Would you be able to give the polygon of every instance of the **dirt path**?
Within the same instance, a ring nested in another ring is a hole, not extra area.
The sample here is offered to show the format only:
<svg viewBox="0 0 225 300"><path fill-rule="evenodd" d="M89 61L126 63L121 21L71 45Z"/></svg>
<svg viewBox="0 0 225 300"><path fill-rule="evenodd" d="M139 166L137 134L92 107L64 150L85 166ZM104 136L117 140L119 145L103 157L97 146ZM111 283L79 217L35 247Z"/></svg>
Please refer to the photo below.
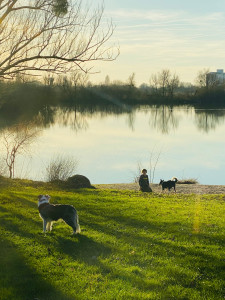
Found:
<svg viewBox="0 0 225 300"><path fill-rule="evenodd" d="M198 194L225 194L225 185L211 185L191 184L178 184L177 183L176 188L177 193L188 194L193 194L191 193ZM108 189L127 190L134 190L138 191L140 189L139 188L138 184L134 183L126 183L124 184L99 184L93 185L97 188L102 189ZM157 184L152 184L150 185L153 191L154 192L158 193L162 191L161 187Z"/></svg>

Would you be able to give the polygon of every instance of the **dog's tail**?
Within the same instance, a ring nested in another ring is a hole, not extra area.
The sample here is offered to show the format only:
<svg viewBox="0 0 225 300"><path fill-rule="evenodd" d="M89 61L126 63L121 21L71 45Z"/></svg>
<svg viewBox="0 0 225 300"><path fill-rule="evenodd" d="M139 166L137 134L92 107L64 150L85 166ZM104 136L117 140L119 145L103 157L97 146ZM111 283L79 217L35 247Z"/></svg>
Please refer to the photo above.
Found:
<svg viewBox="0 0 225 300"><path fill-rule="evenodd" d="M179 180L175 177L174 177L170 180L177 182Z"/></svg>

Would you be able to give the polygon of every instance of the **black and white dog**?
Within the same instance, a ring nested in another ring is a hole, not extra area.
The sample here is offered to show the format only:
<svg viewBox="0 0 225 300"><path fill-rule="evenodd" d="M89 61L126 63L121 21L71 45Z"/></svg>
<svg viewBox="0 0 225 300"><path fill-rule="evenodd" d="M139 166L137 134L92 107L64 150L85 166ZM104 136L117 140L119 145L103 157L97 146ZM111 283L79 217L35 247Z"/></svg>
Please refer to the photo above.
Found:
<svg viewBox="0 0 225 300"><path fill-rule="evenodd" d="M162 185L162 191L167 188L168 188L169 192L171 188L174 188L175 193L176 191L176 182L179 180L175 177L173 177L172 180L165 181L161 179L159 185Z"/></svg>
<svg viewBox="0 0 225 300"><path fill-rule="evenodd" d="M73 230L73 234L76 233L80 233L80 227L78 217L78 215L75 208L71 205L60 205L62 204L54 205L49 203L50 196L48 195L39 195L38 198L38 207L40 215L40 216L43 220L43 230L44 232L52 230L52 225L53 221L58 221L56 220L62 219L70 226L71 226Z"/></svg>

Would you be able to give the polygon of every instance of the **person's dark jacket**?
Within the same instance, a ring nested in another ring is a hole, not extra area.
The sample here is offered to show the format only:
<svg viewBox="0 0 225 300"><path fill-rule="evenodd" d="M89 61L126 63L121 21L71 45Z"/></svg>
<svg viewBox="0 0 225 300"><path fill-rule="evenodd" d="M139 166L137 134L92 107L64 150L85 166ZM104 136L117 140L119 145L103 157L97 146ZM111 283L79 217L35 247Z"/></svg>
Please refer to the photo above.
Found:
<svg viewBox="0 0 225 300"><path fill-rule="evenodd" d="M150 192L152 191L149 185L149 180L148 175L144 175L142 174L139 179L140 190L144 192Z"/></svg>

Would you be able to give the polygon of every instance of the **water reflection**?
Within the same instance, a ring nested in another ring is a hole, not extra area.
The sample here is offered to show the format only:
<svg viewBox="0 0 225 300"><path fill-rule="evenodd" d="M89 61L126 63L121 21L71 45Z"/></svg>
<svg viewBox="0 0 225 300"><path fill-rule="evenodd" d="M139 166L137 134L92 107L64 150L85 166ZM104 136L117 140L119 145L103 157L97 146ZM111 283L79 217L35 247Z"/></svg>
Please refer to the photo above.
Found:
<svg viewBox="0 0 225 300"><path fill-rule="evenodd" d="M129 110L124 106L108 103L95 105L90 103L87 105L81 103L74 105L64 104L53 105L53 103L43 104L43 100L38 103L26 103L20 107L17 103L5 103L0 106L0 130L21 123L31 122L31 121L41 128L47 128L57 124L60 126L67 127L75 131L88 130L90 119L102 119L111 116L122 116L126 119L127 126L133 131L135 130L137 115L141 113L148 117L149 120L148 125L150 130L155 130L165 135L169 135L171 131L175 131L179 128L180 122L185 118L191 117L190 121L195 125L197 130L208 133L225 123L225 109L200 109L188 106L174 107L162 105L163 106L129 106Z"/></svg>
<svg viewBox="0 0 225 300"><path fill-rule="evenodd" d="M161 106L161 107L150 110L149 126L152 128L157 129L157 131L159 131L164 134L169 134L170 131L175 129L178 128L180 118L181 118L177 112L176 108L169 107L165 106Z"/></svg>
<svg viewBox="0 0 225 300"><path fill-rule="evenodd" d="M56 113L55 114L55 122L62 126L67 127L75 131L79 131L88 129L88 123L87 119L85 115L79 112L78 113L76 109L72 110L69 110L65 108L57 109Z"/></svg>
<svg viewBox="0 0 225 300"><path fill-rule="evenodd" d="M206 133L210 132L210 131L214 130L219 126L223 124L224 124L225 118L225 110L221 109L213 110L208 110L196 109L195 112L195 123L197 127L197 129Z"/></svg>

